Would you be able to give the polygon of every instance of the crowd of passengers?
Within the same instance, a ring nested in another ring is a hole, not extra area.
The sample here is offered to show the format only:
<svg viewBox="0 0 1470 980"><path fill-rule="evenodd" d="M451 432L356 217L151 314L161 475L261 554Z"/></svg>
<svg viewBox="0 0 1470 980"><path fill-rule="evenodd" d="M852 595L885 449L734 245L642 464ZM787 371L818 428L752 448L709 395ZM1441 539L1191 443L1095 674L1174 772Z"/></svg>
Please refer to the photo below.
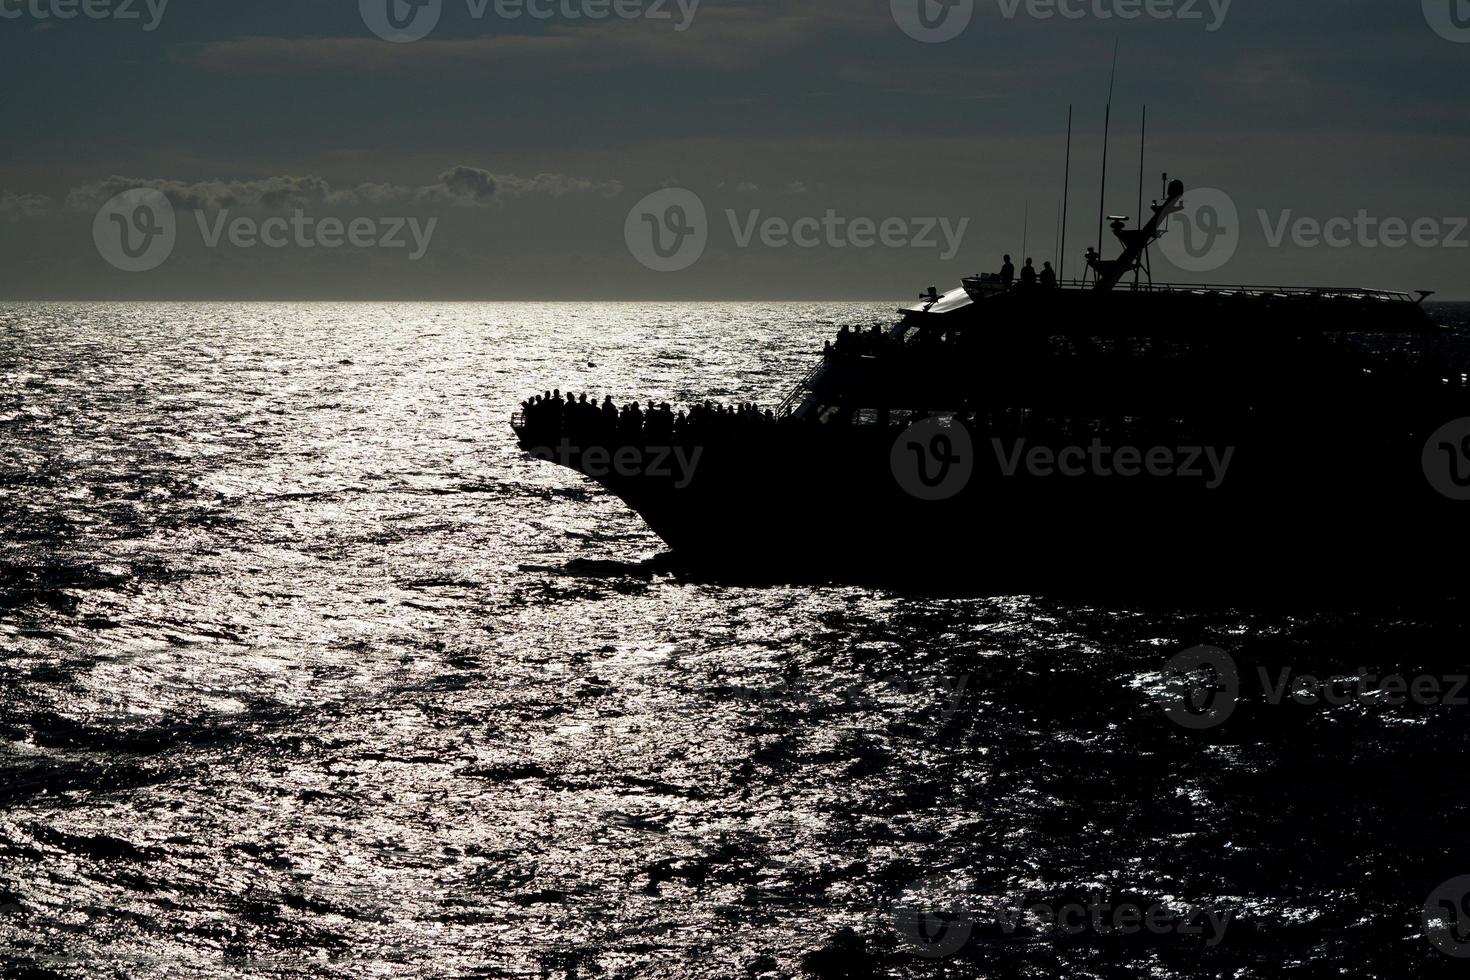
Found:
<svg viewBox="0 0 1470 980"><path fill-rule="evenodd" d="M843 324L836 339L825 341L823 352L828 359L852 359L867 356L881 357L888 349L902 347L902 341L894 338L888 329L876 324L867 329ZM1039 275L1031 258L1027 258L1021 273L1020 283L1016 283L1016 270L1010 255L1005 255L1000 277L1004 289L1054 289L1059 285L1050 261L1045 262ZM955 332L951 329L939 330L930 328L918 332L914 341L921 346L955 340Z"/></svg>
<svg viewBox="0 0 1470 980"><path fill-rule="evenodd" d="M912 340L900 339L902 334L896 336L882 326L876 325L868 329L843 325L835 340L824 341L823 356L829 360L853 360L865 357L881 358L889 351L895 352L911 348L920 352L940 346L961 344L977 339L973 330L968 335L960 329L958 321L947 321L943 324L928 323L920 325L911 332Z"/></svg>
<svg viewBox="0 0 1470 980"><path fill-rule="evenodd" d="M812 426L820 423L815 412L803 421L789 414L779 415L751 404L741 404L732 408L707 401L677 413L665 402L645 408L636 401L618 408L609 395L600 402L594 396L565 394L556 389L521 402L528 436L550 442L564 438L577 445L663 445L782 427ZM882 411L836 413L820 420L830 427L845 428L854 426L902 429L931 416L927 411L893 413ZM974 432L996 431L1017 424L1009 413L994 414L963 404L958 411L942 413L933 417L948 418Z"/></svg>
<svg viewBox="0 0 1470 980"><path fill-rule="evenodd" d="M636 401L618 408L609 395L599 403L595 396L563 394L557 389L521 402L527 435L549 442L564 438L577 445L662 445L770 429L819 424L817 413L809 414L804 421L789 414L779 415L746 402L732 408L708 401L695 405L687 412L674 412L666 401L646 408ZM927 412L893 414L883 410L873 413L837 413L820 420L833 427L868 426L890 427L900 430L929 416ZM1000 421L962 404L960 411L942 414L973 430L982 431L992 428Z"/></svg>
<svg viewBox="0 0 1470 980"><path fill-rule="evenodd" d="M599 403L595 395L563 393L556 389L522 402L521 406L527 429L533 433L565 437L575 443L604 444L617 440L626 443L642 442L651 445L683 440L704 433L724 433L776 425L778 420L770 408L762 411L751 402L731 407L708 401L675 412L667 402L641 404L637 401L618 407L609 395Z"/></svg>
<svg viewBox="0 0 1470 980"><path fill-rule="evenodd" d="M824 356L831 358L852 358L866 356L879 356L892 345L897 347L899 342L891 339L888 332L880 325L875 324L867 330L843 324L834 340L824 341Z"/></svg>

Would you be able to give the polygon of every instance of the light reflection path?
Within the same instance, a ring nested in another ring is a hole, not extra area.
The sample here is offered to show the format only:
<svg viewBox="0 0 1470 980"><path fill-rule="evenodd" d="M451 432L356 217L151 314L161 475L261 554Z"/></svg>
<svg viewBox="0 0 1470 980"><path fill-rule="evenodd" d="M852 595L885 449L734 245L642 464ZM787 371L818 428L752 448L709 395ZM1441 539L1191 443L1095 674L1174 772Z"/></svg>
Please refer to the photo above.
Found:
<svg viewBox="0 0 1470 980"><path fill-rule="evenodd" d="M1208 640L1282 657L1381 663L1455 649L1464 624L1386 612L1107 610L1041 598L965 599L898 595L856 588L737 587L622 574L573 574L569 561L636 563L661 549L635 516L584 480L517 452L506 422L521 397L554 386L627 400L775 400L840 320L870 322L883 308L777 305L180 305L0 306L0 956L55 976L458 976L779 977L840 969L848 929L877 975L935 976L895 938L893 904L911 882L955 874L996 895L1098 882L1249 910L1212 965L1239 968L1285 924L1383 971L1426 880L1452 862L1463 791L1411 761L1452 751L1466 730L1457 716L1376 717L1343 711L1284 721L1252 719L1224 745L1177 731L1159 713L1151 680L1172 652ZM988 962L1064 975L1097 961L1165 976L1195 976L1198 950L999 942L977 948ZM1349 857L1328 864L1282 842L1307 840ZM982 975L962 952L953 975Z"/></svg>

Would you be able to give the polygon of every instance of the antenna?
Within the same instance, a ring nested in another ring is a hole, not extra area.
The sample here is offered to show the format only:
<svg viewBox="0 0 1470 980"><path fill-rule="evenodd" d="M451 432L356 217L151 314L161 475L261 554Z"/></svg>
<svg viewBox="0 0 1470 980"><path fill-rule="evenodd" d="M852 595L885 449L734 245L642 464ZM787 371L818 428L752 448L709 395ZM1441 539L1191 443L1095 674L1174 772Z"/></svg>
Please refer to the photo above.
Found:
<svg viewBox="0 0 1470 980"><path fill-rule="evenodd" d="M1146 103L1143 108L1140 142L1140 155L1137 220L1141 229L1144 224L1142 217L1143 213L1143 192L1147 123L1147 108Z"/></svg>
<svg viewBox="0 0 1470 980"><path fill-rule="evenodd" d="M1070 162L1072 135L1073 106L1069 105L1067 132L1066 155L1066 166L1064 178L1064 192L1061 210L1061 223L1060 242L1057 253L1058 265L1058 282L1064 281L1064 277L1066 246L1066 226L1070 176Z"/></svg>
<svg viewBox="0 0 1470 980"><path fill-rule="evenodd" d="M1062 210L1062 204L1059 200L1057 207L1057 212L1055 229L1054 246L1053 255L1059 254L1060 246L1061 223L1063 219Z"/></svg>
<svg viewBox="0 0 1470 980"><path fill-rule="evenodd" d="M1116 76L1116 66L1119 41L1115 39L1115 46L1105 119L1105 125L1099 212L1097 243L1097 253L1101 255L1103 220L1104 222L1108 155L1108 146L1110 126L1111 104Z"/></svg>
<svg viewBox="0 0 1470 980"><path fill-rule="evenodd" d="M1024 207L1023 228L1023 243L1020 254L1018 258L1024 263L1029 242L1029 200L1027 200Z"/></svg>

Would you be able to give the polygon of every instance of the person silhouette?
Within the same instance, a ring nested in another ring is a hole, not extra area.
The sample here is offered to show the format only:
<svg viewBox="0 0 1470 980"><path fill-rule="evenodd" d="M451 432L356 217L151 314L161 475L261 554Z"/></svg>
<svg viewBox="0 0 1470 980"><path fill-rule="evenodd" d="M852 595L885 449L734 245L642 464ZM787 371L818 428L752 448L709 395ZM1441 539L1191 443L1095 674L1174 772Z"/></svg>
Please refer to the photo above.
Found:
<svg viewBox="0 0 1470 980"><path fill-rule="evenodd" d="M613 401L611 395L606 395L600 410L602 420L601 427L609 436L616 430L619 418L619 412Z"/></svg>
<svg viewBox="0 0 1470 980"><path fill-rule="evenodd" d="M1051 289L1057 287L1057 280L1055 272L1052 267L1051 263L1048 261L1043 263L1043 268L1040 274L1040 284L1043 289Z"/></svg>
<svg viewBox="0 0 1470 980"><path fill-rule="evenodd" d="M1015 269L1010 254L1004 255L1004 262L1001 272L1001 279L1004 289L1010 290L1015 278Z"/></svg>
<svg viewBox="0 0 1470 980"><path fill-rule="evenodd" d="M1022 285L1028 288L1035 287L1037 275L1032 258L1026 258L1023 266L1021 277Z"/></svg>

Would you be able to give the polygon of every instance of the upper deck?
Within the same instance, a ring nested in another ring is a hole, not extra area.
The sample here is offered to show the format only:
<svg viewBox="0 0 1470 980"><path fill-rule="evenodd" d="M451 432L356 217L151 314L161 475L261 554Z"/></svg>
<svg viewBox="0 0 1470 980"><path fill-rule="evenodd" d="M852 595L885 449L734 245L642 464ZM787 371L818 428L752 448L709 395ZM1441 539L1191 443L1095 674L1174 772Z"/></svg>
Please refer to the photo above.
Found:
<svg viewBox="0 0 1470 980"><path fill-rule="evenodd" d="M1288 326L1307 331L1425 332L1435 328L1422 306L1422 298L1403 291L1364 287L1180 283L1124 285L1100 291L1090 281L1068 280L1053 288L1014 286L1007 291L993 275L963 278L961 288L923 296L918 302L898 307L906 323L923 323L935 318L955 317L945 328L970 322L1021 326L1031 329L1053 323L1066 332L1131 333L1172 332L1235 322L1243 328Z"/></svg>

